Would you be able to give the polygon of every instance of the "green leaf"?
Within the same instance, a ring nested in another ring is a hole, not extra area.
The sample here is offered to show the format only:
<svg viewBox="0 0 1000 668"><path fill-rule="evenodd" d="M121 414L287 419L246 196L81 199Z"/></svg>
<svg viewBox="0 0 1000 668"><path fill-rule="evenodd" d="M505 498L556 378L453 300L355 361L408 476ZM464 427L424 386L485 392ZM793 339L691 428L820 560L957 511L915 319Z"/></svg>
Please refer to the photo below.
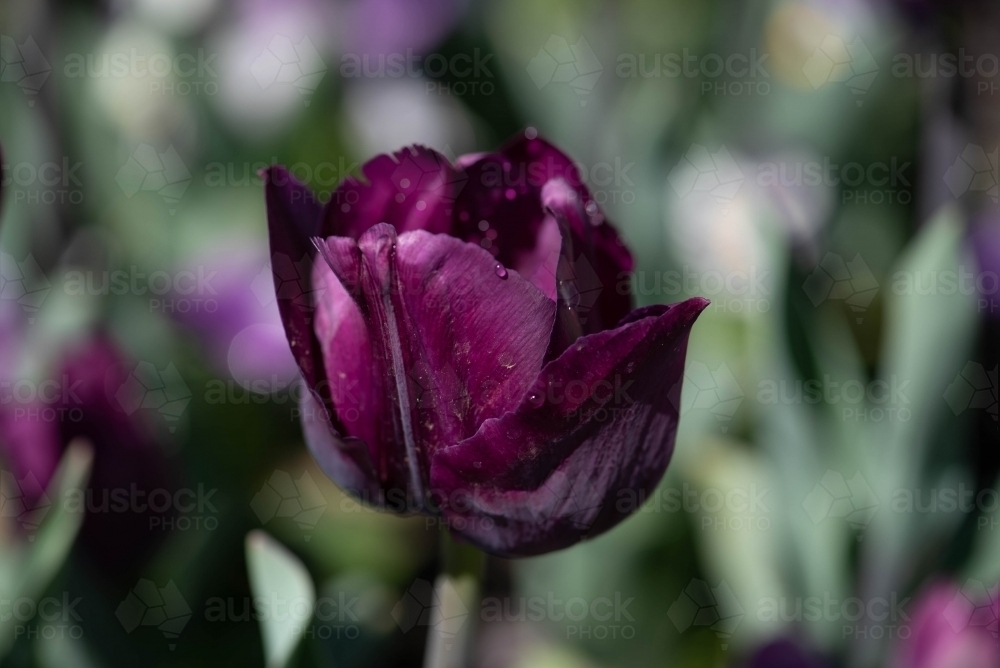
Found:
<svg viewBox="0 0 1000 668"><path fill-rule="evenodd" d="M316 601L315 586L305 566L294 554L263 531L258 530L248 533L246 540L246 555L251 588L255 598L261 599L276 608L261 616L260 623L267 668L282 668L287 665L312 617Z"/></svg>
<svg viewBox="0 0 1000 668"><path fill-rule="evenodd" d="M69 495L82 493L88 483L93 457L92 449L86 441L79 439L70 443L46 492L54 501L31 544L16 555L11 568L14 576L11 585L15 591L9 593L13 599L24 597L37 598L45 590L66 560L84 519L84 510L63 502ZM0 620L0 658L5 655L13 641L12 622Z"/></svg>

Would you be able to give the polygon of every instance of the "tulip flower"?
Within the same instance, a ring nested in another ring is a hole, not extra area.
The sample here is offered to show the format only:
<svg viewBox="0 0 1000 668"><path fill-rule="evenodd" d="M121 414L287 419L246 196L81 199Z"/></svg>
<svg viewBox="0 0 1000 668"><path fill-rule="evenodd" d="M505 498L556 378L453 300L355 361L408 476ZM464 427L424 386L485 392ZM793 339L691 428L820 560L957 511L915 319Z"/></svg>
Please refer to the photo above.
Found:
<svg viewBox="0 0 1000 668"><path fill-rule="evenodd" d="M347 178L324 207L281 166L267 170L266 198L275 285L287 337L308 388L300 408L306 443L323 470L344 489L370 503L399 512L418 512L442 517L452 533L490 553L509 557L534 555L565 547L611 528L638 508L632 502L657 486L671 457L678 421L678 398L689 332L706 299L632 309L631 295L615 288L632 267L632 258L567 156L529 131L497 153L463 156L454 165L433 150L417 146L374 158L363 166L364 181Z"/></svg>
<svg viewBox="0 0 1000 668"><path fill-rule="evenodd" d="M748 668L826 668L830 664L814 652L804 646L800 641L789 638L779 638L757 648L747 663Z"/></svg>
<svg viewBox="0 0 1000 668"><path fill-rule="evenodd" d="M991 592L971 581L972 586L962 590L950 583L937 583L924 590L914 603L910 626L911 633L898 644L891 666L895 668L994 668L1000 665L1000 641L997 634L1000 617L1000 587Z"/></svg>
<svg viewBox="0 0 1000 668"><path fill-rule="evenodd" d="M79 539L97 568L111 577L134 577L130 569L139 568L166 533L150 528L154 511L132 504L125 508L112 508L109 501L120 505L123 494L140 490L145 496L157 489L171 489L171 476L163 454L151 432L133 416L127 415L115 396L132 371L115 344L105 335L97 335L66 351L50 378L38 383L36 395L29 403L21 401L16 393L0 412L0 457L10 471L27 508L42 513L51 502L81 504L86 515ZM44 496L63 451L76 438L83 438L93 446L94 462L88 488L83 498L54 500ZM170 509L156 516L161 519L174 511Z"/></svg>

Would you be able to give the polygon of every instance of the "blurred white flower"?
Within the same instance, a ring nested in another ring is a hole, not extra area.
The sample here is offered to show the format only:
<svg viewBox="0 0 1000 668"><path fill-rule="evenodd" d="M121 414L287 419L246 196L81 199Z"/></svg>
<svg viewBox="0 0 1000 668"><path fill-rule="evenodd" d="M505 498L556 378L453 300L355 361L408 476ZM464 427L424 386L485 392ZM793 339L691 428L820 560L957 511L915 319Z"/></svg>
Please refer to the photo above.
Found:
<svg viewBox="0 0 1000 668"><path fill-rule="evenodd" d="M473 124L461 105L448 96L427 93L423 81L411 79L386 78L375 81L361 81L345 89L346 128L345 135L357 155L368 156L379 153L391 153L406 145L421 143L451 156L473 150L475 143Z"/></svg>
<svg viewBox="0 0 1000 668"><path fill-rule="evenodd" d="M218 53L219 93L211 98L218 111L233 128L247 135L264 138L280 134L309 105L312 96L321 85L328 85L335 77L331 70L335 27L337 23L334 6L308 0L293 0L283 3L268 1L247 2L240 17L209 38L209 48Z"/></svg>
<svg viewBox="0 0 1000 668"><path fill-rule="evenodd" d="M188 35L203 27L218 5L218 0L132 0L136 14L150 24L157 26L173 34L182 35Z"/></svg>

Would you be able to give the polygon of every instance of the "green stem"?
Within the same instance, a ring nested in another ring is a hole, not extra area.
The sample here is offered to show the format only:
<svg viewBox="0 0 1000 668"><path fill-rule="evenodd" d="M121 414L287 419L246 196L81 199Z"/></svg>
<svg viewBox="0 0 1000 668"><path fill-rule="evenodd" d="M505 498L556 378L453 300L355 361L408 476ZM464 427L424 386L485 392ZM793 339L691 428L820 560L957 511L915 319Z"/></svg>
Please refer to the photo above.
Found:
<svg viewBox="0 0 1000 668"><path fill-rule="evenodd" d="M480 583L485 569L485 555L475 547L455 541L447 530L443 528L441 542L441 572L435 583L435 604L429 629L423 668L463 668L468 665L479 615L480 597Z"/></svg>

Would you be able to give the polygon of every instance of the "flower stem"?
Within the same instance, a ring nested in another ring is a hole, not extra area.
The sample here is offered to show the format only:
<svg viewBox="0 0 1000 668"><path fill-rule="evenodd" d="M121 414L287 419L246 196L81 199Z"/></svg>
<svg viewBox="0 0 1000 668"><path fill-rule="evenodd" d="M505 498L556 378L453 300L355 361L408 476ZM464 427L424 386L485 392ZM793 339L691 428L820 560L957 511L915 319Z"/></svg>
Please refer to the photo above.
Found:
<svg viewBox="0 0 1000 668"><path fill-rule="evenodd" d="M434 607L432 611L424 660L424 668L463 668L468 665L474 638L480 602L480 584L485 564L485 555L475 547L455 541L445 527L441 535L441 571L434 585Z"/></svg>

